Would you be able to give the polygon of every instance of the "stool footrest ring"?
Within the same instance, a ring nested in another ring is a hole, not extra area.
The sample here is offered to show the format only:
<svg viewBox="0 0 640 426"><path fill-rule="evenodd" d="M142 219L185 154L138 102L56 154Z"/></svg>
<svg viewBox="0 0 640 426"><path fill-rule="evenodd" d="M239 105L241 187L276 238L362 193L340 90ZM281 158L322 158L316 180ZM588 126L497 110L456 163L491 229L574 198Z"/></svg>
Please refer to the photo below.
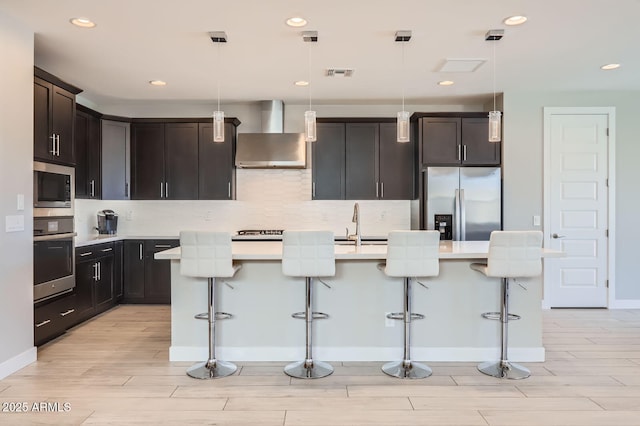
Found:
<svg viewBox="0 0 640 426"><path fill-rule="evenodd" d="M329 314L324 313L320 312L312 312L312 319L316 320L317 319L327 319L329 318ZM298 312L291 314L291 316L296 319L306 319L306 313L304 312Z"/></svg>
<svg viewBox="0 0 640 426"><path fill-rule="evenodd" d="M230 319L234 316L232 314L224 312L216 312L215 315L215 319L218 320L223 320ZM200 320L208 320L209 318L208 313L204 312L206 313L202 313L194 315L194 318Z"/></svg>
<svg viewBox="0 0 640 426"><path fill-rule="evenodd" d="M386 315L386 318L396 320L404 320L404 313L402 312L399 312L395 313L390 313ZM425 315L417 313L411 313L411 320L421 320L425 318Z"/></svg>
<svg viewBox="0 0 640 426"><path fill-rule="evenodd" d="M500 320L501 316L500 312L486 312L481 314L482 317L486 319L495 320ZM508 320L511 321L520 320L522 316L518 315L509 313L508 316Z"/></svg>

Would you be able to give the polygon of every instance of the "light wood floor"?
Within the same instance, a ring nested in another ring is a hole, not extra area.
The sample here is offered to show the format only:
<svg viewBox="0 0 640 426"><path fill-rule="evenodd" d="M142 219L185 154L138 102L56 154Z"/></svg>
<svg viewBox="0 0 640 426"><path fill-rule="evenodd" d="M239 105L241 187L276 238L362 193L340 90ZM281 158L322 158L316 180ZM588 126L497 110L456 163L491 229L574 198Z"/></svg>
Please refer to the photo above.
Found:
<svg viewBox="0 0 640 426"><path fill-rule="evenodd" d="M506 381L481 375L472 363L430 363L435 375L424 380L404 381L385 376L379 369L379 363L333 363L336 368L333 376L311 381L292 379L282 373L283 363L243 363L235 376L213 381L194 380L185 375L186 363L169 362L170 312L166 306L121 306L74 329L62 337L40 348L37 362L0 381L0 404L3 409L8 402L26 402L30 413L0 413L0 425L39 424L118 424L171 424L323 426L381 425L388 426L413 425L563 425L640 425L640 310L556 310L544 312L544 342L547 352L547 362L528 364L534 374L528 380ZM33 403L59 403L60 412L33 412ZM63 403L68 403L70 410L65 412Z"/></svg>

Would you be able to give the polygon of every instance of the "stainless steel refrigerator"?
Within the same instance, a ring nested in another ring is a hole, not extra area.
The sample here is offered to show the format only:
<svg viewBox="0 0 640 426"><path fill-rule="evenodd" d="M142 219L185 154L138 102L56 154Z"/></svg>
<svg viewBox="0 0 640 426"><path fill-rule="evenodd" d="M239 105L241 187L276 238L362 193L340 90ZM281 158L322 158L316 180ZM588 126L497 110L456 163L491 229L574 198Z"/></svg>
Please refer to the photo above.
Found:
<svg viewBox="0 0 640 426"><path fill-rule="evenodd" d="M423 192L421 200L422 220L422 228L431 230L435 229L440 230L443 239L450 239L464 241L488 240L491 232L502 228L502 204L501 169L497 167L429 167L423 171Z"/></svg>

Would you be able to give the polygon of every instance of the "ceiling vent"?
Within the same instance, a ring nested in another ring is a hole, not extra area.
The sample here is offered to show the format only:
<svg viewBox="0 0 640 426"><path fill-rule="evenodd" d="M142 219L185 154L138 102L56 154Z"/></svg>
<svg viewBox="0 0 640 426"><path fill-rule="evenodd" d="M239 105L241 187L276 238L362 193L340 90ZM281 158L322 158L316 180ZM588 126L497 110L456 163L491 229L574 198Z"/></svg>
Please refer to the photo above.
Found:
<svg viewBox="0 0 640 426"><path fill-rule="evenodd" d="M446 59L441 67L436 71L440 72L459 73L471 72L475 72L480 66L486 62L486 59Z"/></svg>
<svg viewBox="0 0 640 426"><path fill-rule="evenodd" d="M353 69L343 68L331 68L326 70L326 76L331 77L352 77L354 71Z"/></svg>

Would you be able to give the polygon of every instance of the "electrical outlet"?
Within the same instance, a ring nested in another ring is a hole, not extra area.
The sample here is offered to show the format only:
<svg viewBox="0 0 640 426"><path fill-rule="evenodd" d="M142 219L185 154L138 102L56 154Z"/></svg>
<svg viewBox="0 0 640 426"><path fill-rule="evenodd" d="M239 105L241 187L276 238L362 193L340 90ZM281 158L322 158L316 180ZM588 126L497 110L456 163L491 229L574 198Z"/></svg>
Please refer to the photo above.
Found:
<svg viewBox="0 0 640 426"><path fill-rule="evenodd" d="M211 211L206 211L204 220L207 221L211 221L213 218L213 212Z"/></svg>
<svg viewBox="0 0 640 426"><path fill-rule="evenodd" d="M127 221L131 221L132 220L133 212L131 210L127 210L125 214L125 218Z"/></svg>
<svg viewBox="0 0 640 426"><path fill-rule="evenodd" d="M540 226L541 224L540 216L538 215L534 215L533 218L533 226Z"/></svg>
<svg viewBox="0 0 640 426"><path fill-rule="evenodd" d="M395 327L396 320L391 319L386 316L387 315L391 313L392 312L386 312L385 315L385 327Z"/></svg>

